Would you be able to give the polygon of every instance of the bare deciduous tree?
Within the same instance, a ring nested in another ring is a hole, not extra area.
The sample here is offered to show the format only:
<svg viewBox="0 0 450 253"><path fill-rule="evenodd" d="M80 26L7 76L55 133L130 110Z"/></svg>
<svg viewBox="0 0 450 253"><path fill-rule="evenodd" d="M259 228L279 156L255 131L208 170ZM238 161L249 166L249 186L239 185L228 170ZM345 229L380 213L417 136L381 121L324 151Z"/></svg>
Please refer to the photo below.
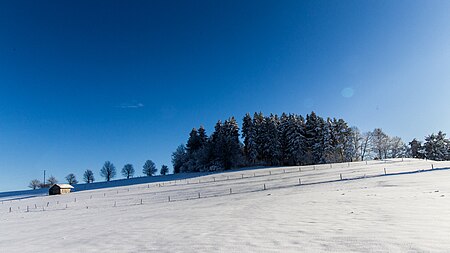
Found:
<svg viewBox="0 0 450 253"><path fill-rule="evenodd" d="M90 170L86 170L84 173L83 178L84 182L89 183L93 183L95 179L94 177L94 173Z"/></svg>
<svg viewBox="0 0 450 253"><path fill-rule="evenodd" d="M105 181L109 181L116 176L116 170L114 165L110 161L106 161L103 166L100 173L102 177L103 177L107 180Z"/></svg>
<svg viewBox="0 0 450 253"><path fill-rule="evenodd" d="M400 137L399 137L396 136L389 139L390 153L390 157L395 158L403 157L405 154L406 150L406 146Z"/></svg>
<svg viewBox="0 0 450 253"><path fill-rule="evenodd" d="M389 147L389 139L388 135L383 132L381 128L376 128L372 133L372 141L373 147L378 156L379 159L386 159L388 155Z"/></svg>
<svg viewBox="0 0 450 253"><path fill-rule="evenodd" d="M122 169L122 175L128 179L134 175L135 171L132 164L126 164Z"/></svg>
<svg viewBox="0 0 450 253"><path fill-rule="evenodd" d="M364 161L364 160L370 151L370 149L372 138L372 133L370 132L364 132L361 137L360 154L361 160Z"/></svg>
<svg viewBox="0 0 450 253"><path fill-rule="evenodd" d="M68 183L68 184L73 185L78 183L78 179L77 181L76 176L72 173L69 174L65 177L67 178L65 178Z"/></svg>
<svg viewBox="0 0 450 253"><path fill-rule="evenodd" d="M50 186L55 184L59 182L58 181L54 176L50 176L47 180L48 185Z"/></svg>
<svg viewBox="0 0 450 253"><path fill-rule="evenodd" d="M153 161L149 160L147 160L143 166L143 173L148 176L151 176L157 172L157 170Z"/></svg>
<svg viewBox="0 0 450 253"><path fill-rule="evenodd" d="M34 180L30 180L32 181L30 182L28 187L32 188L34 190L40 187L41 183L38 179L32 179Z"/></svg>

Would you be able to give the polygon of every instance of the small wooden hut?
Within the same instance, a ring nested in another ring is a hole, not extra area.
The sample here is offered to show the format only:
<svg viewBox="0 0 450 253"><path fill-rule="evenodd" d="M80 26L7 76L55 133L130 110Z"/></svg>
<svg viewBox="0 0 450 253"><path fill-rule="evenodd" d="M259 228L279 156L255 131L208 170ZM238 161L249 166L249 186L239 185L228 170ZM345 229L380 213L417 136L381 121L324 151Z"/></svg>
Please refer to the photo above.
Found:
<svg viewBox="0 0 450 253"><path fill-rule="evenodd" d="M64 194L70 193L71 191L74 187L69 184L55 184L49 188L49 195L53 195Z"/></svg>

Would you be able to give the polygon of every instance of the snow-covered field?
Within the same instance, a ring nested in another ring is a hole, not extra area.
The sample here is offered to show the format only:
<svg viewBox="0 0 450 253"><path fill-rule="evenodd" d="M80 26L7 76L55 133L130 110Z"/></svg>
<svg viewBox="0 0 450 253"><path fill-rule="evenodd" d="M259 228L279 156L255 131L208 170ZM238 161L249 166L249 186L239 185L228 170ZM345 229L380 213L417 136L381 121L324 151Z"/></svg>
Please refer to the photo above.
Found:
<svg viewBox="0 0 450 253"><path fill-rule="evenodd" d="M0 252L44 252L64 250L66 252L299 252L450 252L450 168L450 162L440 162L409 159L386 161L376 161L314 166L270 168L229 172L161 183L157 182L74 192L67 195L56 196L20 197L25 195L0 197Z"/></svg>

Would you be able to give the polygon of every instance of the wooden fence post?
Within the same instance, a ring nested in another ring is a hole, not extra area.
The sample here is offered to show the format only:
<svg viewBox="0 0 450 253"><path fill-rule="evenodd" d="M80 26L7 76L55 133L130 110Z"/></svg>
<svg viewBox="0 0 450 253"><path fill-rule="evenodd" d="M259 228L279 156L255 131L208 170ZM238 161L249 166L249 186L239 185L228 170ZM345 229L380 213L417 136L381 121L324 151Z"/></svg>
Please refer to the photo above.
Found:
<svg viewBox="0 0 450 253"><path fill-rule="evenodd" d="M299 185L301 185L301 178L298 179Z"/></svg>
<svg viewBox="0 0 450 253"><path fill-rule="evenodd" d="M386 170L386 168L384 168L384 174L387 175Z"/></svg>
<svg viewBox="0 0 450 253"><path fill-rule="evenodd" d="M230 188L230 194L232 194L232 188Z"/></svg>
<svg viewBox="0 0 450 253"><path fill-rule="evenodd" d="M340 174L340 180L344 179L342 178L342 174Z"/></svg>
<svg viewBox="0 0 450 253"><path fill-rule="evenodd" d="M266 185L264 183L263 190L266 190Z"/></svg>

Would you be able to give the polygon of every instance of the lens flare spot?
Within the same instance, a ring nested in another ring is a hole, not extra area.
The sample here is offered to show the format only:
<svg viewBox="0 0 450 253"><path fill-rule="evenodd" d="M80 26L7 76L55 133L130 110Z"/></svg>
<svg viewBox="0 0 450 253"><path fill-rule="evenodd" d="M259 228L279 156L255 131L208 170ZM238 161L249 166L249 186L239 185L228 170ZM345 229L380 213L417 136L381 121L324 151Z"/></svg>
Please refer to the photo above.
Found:
<svg viewBox="0 0 450 253"><path fill-rule="evenodd" d="M345 98L350 98L354 96L354 89L350 87L348 87L344 88L341 92L341 95Z"/></svg>

